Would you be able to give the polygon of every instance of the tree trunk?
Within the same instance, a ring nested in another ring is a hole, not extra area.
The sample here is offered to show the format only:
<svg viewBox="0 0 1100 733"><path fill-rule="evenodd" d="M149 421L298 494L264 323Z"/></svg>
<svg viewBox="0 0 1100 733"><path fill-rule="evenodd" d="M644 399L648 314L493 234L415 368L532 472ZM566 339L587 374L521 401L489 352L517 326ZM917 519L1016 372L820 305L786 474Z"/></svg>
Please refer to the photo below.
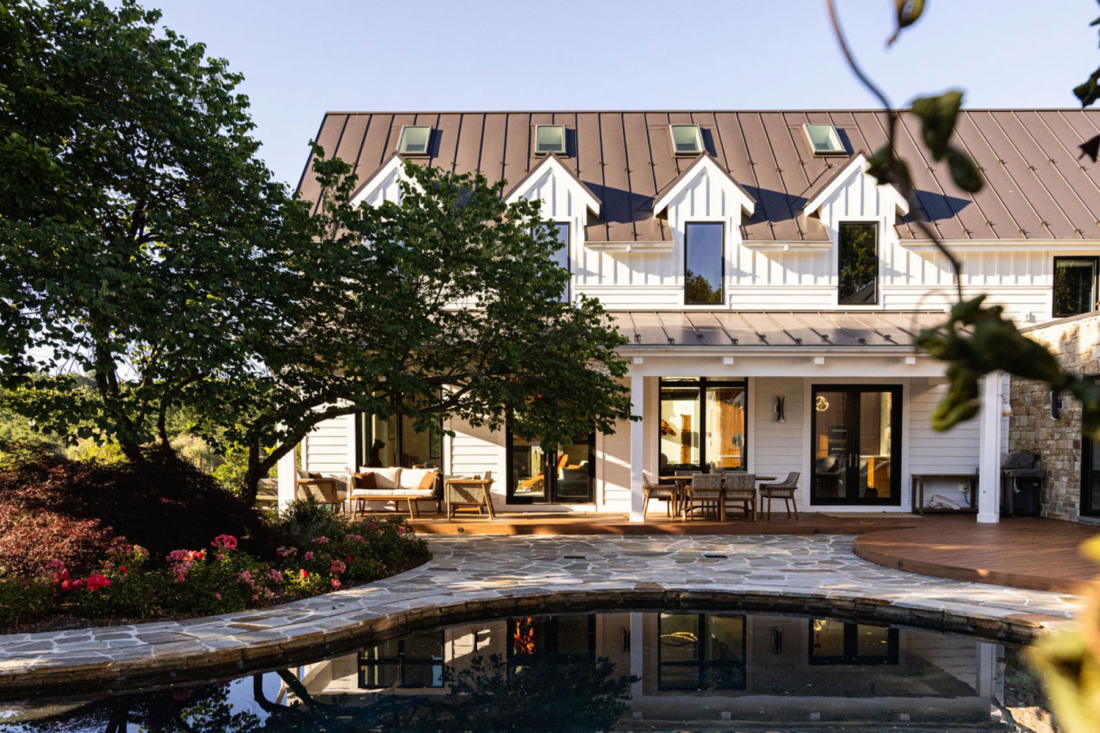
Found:
<svg viewBox="0 0 1100 733"><path fill-rule="evenodd" d="M248 469L246 472L244 480L244 498L249 507L255 504L258 493L258 483L261 478L267 471L261 472L260 452L259 445L257 440L252 440L249 445L248 450Z"/></svg>
<svg viewBox="0 0 1100 733"><path fill-rule="evenodd" d="M130 440L120 438L118 441L122 452L129 462L135 464L139 464L145 462L145 457L142 452L140 445Z"/></svg>

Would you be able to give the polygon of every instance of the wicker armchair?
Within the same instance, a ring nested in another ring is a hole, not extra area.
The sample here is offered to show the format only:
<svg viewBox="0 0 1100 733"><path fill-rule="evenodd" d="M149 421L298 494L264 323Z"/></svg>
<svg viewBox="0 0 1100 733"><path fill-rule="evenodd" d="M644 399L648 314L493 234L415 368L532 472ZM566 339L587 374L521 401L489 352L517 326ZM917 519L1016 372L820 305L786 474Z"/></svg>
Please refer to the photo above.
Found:
<svg viewBox="0 0 1100 733"><path fill-rule="evenodd" d="M722 483L723 477L719 474L706 474L697 472L693 474L691 484L685 488L682 506L682 517L687 518L695 508L701 508L705 510L710 507L718 508L721 514L720 505L722 497Z"/></svg>
<svg viewBox="0 0 1100 733"><path fill-rule="evenodd" d="M800 472L790 472L785 480L778 483L768 483L760 485L760 492L761 500L767 499L766 518L771 519L771 498L783 498L788 517L790 517L793 505L795 521L799 519L795 496L798 486Z"/></svg>
<svg viewBox="0 0 1100 733"><path fill-rule="evenodd" d="M740 504L745 516L751 517L752 521L756 521L757 513L757 495L755 485L755 475L739 471L735 472L730 471L723 474L726 488L726 504Z"/></svg>
<svg viewBox="0 0 1100 733"><path fill-rule="evenodd" d="M310 472L299 470L297 474L296 485L296 498L303 499L310 497L318 504L336 506L338 511L342 511L347 497L347 491L339 488L343 482L334 478L326 478L317 472Z"/></svg>
<svg viewBox="0 0 1100 733"><path fill-rule="evenodd" d="M668 485L664 485L652 483L648 474L644 470L642 474L644 498L643 507L643 519L645 515L651 498L664 501L666 502L666 516L671 517L676 497L675 487Z"/></svg>

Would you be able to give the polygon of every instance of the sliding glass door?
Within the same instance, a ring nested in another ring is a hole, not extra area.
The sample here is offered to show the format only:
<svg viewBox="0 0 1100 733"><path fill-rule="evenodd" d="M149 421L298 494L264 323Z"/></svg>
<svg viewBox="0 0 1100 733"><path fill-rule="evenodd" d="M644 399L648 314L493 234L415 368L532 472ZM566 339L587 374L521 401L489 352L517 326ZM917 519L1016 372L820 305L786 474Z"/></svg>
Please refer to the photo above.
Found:
<svg viewBox="0 0 1100 733"><path fill-rule="evenodd" d="M590 503L594 501L595 451L595 434L575 436L571 442L560 444L554 449L546 449L540 439L524 439L509 430L507 434L508 446L508 474L507 503Z"/></svg>
<svg viewBox="0 0 1100 733"><path fill-rule="evenodd" d="M676 470L746 470L746 422L747 390L746 382L703 378L693 379L678 379L668 378L660 380L659 461L659 473L664 476Z"/></svg>
<svg viewBox="0 0 1100 733"><path fill-rule="evenodd" d="M1081 482L1080 515L1086 517L1100 518L1100 441L1096 441L1084 434L1081 441ZM1096 382L1100 383L1100 378L1093 378Z"/></svg>
<svg viewBox="0 0 1100 733"><path fill-rule="evenodd" d="M844 386L820 385L814 387L812 393L812 411L813 469L811 503L817 505L899 505L900 501L901 387L870 385Z"/></svg>

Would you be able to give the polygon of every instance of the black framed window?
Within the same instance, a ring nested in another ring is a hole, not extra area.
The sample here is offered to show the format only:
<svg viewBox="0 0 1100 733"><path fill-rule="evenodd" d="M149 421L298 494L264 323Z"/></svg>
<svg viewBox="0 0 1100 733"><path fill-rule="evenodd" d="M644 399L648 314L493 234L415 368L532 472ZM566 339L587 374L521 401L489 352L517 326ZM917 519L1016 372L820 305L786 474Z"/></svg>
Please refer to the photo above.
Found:
<svg viewBox="0 0 1100 733"><path fill-rule="evenodd" d="M413 688L438 688L443 686L444 662L443 658L444 642L443 630L414 635L404 639L388 641L362 649L358 656L359 671L358 684L360 689L383 689L392 687Z"/></svg>
<svg viewBox="0 0 1100 733"><path fill-rule="evenodd" d="M721 304L723 300L724 262L723 253L724 225L720 223L704 223L694 222L685 224L685 303L689 305L698 305Z"/></svg>
<svg viewBox="0 0 1100 733"><path fill-rule="evenodd" d="M583 504L595 502L595 432L577 435L552 449L544 445L540 437L524 438L514 433L510 419L506 426L506 466L507 474L506 495L508 503L524 504L541 503Z"/></svg>
<svg viewBox="0 0 1100 733"><path fill-rule="evenodd" d="M443 425L442 418L432 421L427 431L418 431L413 420L402 414L396 414L384 419L377 415L361 412L356 414L355 425L356 467L402 467L409 468L420 465L442 469L443 435Z"/></svg>
<svg viewBox="0 0 1100 733"><path fill-rule="evenodd" d="M843 305L871 305L877 303L878 262L877 245L877 224L872 222L841 222L839 226L838 265L838 304Z"/></svg>
<svg viewBox="0 0 1100 733"><path fill-rule="evenodd" d="M595 662L596 632L595 614L561 614L552 616L533 616L512 618L508 622L507 658L509 671L515 673L526 667L534 666L549 655L553 655L557 661L568 663Z"/></svg>
<svg viewBox="0 0 1100 733"><path fill-rule="evenodd" d="M1097 282L1098 260L1094 257L1054 257L1052 316L1056 318L1072 316L1090 312L1096 309L1097 299Z"/></svg>
<svg viewBox="0 0 1100 733"><path fill-rule="evenodd" d="M899 638L897 629L867 624L859 624L827 619L809 619L810 636L809 665L854 665L899 664Z"/></svg>
<svg viewBox="0 0 1100 733"><path fill-rule="evenodd" d="M727 616L686 613L661 613L658 618L658 691L673 691L742 690L746 688L745 618L741 616Z"/></svg>
<svg viewBox="0 0 1100 733"><path fill-rule="evenodd" d="M659 387L660 419L658 424L659 474L666 474L675 470L747 470L747 381L704 378L678 379L660 379Z"/></svg>

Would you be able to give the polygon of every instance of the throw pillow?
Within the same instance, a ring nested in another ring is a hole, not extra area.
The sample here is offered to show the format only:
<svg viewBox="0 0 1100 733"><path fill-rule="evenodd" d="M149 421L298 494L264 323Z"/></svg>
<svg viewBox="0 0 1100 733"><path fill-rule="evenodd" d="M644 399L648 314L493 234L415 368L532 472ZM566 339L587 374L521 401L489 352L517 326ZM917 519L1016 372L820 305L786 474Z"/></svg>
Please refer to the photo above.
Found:
<svg viewBox="0 0 1100 733"><path fill-rule="evenodd" d="M356 473L354 476L354 485L356 489L370 490L374 490L377 488L375 476L374 472L369 472L365 473Z"/></svg>
<svg viewBox="0 0 1100 733"><path fill-rule="evenodd" d="M429 491L434 489L437 474L433 471L428 471L422 478L417 488L420 491Z"/></svg>

